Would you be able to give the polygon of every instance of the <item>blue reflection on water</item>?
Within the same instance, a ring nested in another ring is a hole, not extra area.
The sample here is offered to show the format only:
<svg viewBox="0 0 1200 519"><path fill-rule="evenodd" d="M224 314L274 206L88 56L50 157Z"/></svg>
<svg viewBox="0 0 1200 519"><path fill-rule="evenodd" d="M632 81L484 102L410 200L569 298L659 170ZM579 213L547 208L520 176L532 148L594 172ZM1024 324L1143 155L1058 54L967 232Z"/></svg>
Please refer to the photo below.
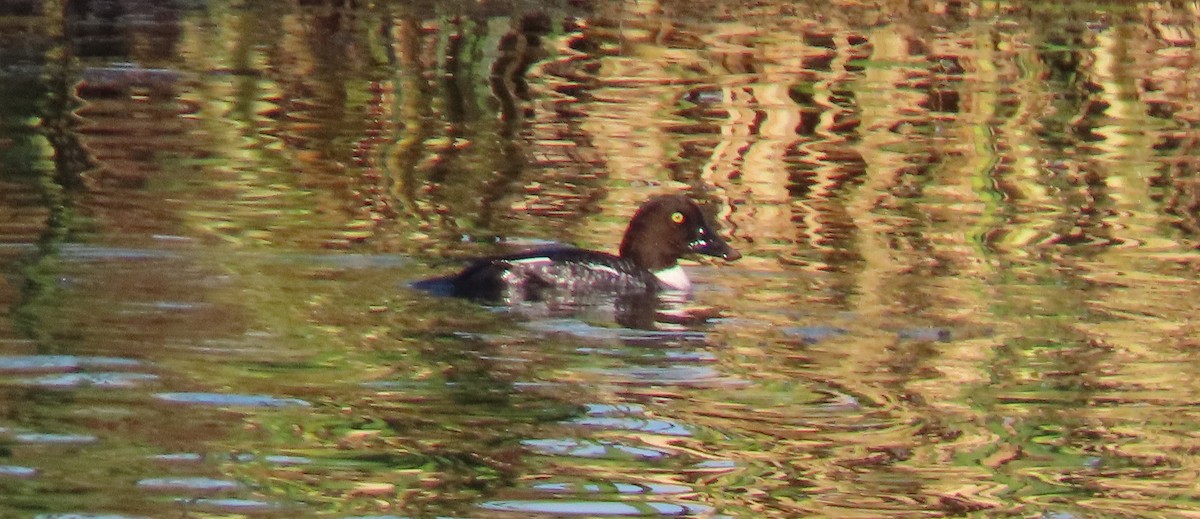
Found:
<svg viewBox="0 0 1200 519"><path fill-rule="evenodd" d="M303 400L292 398L282 398L265 395L249 395L227 394L192 392L175 392L171 393L158 393L154 395L156 399L174 403L194 405L245 407L309 407L313 404Z"/></svg>

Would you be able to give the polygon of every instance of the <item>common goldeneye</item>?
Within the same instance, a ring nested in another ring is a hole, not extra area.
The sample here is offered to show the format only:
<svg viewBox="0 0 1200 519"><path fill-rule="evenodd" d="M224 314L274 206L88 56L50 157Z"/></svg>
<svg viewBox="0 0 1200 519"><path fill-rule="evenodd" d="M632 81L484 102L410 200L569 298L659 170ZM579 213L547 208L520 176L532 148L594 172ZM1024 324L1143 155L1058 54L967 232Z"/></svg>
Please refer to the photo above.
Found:
<svg viewBox="0 0 1200 519"><path fill-rule="evenodd" d="M649 199L634 213L620 245L619 255L568 247L549 248L476 260L457 275L418 282L412 286L450 295L512 304L528 301L544 301L556 298L599 295L618 296L653 294L660 290L687 291L692 285L677 260L686 254L695 253L718 257L730 262L742 256L714 231L697 204L681 195L664 195Z"/></svg>

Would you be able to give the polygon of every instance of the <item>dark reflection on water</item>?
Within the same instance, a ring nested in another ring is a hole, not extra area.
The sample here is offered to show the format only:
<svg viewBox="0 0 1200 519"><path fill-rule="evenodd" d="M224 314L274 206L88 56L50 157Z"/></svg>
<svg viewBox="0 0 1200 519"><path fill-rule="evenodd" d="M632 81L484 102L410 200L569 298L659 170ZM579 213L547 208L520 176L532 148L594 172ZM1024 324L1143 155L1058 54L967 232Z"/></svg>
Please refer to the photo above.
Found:
<svg viewBox="0 0 1200 519"><path fill-rule="evenodd" d="M1196 4L1060 5L920 1L899 6L816 2L567 2L559 4L287 2L72 2L66 6L31 0L0 5L0 334L0 517L302 516L332 517L723 516L737 517L982 515L1068 517L1196 514L1197 360L1195 334L1197 202ZM630 214L647 196L684 191L707 205L744 258L733 264L688 264L695 293L637 313L490 308L409 289L408 282L455 271L464 259L521 243L560 242L613 251Z"/></svg>

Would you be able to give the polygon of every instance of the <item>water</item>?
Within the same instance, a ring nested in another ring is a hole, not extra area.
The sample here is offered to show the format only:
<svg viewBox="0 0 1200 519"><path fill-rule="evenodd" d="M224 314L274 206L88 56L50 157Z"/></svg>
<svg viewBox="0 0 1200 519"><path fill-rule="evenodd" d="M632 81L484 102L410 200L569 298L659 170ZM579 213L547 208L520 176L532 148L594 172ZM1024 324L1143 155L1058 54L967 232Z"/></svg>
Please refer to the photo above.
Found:
<svg viewBox="0 0 1200 519"><path fill-rule="evenodd" d="M983 516L1076 517L1195 514L1200 351L1194 338L1200 234L1196 211L1196 4L909 3L902 6L763 1L749 4L622 2L389 4L189 1L92 3L66 8L32 0L0 6L0 393L0 515L7 517L776 517ZM611 309L494 308L410 290L408 282L453 271L463 259L529 243L564 242L613 251L628 217L643 198L682 191L705 203L744 259L687 264L696 288L690 300L666 302L653 320L621 326Z"/></svg>

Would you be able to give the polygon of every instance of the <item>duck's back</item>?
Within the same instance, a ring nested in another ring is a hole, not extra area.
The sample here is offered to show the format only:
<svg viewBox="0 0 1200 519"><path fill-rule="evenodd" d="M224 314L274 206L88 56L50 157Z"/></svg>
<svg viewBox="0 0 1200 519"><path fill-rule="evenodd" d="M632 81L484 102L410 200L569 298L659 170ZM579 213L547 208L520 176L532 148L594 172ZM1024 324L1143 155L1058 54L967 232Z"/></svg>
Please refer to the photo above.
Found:
<svg viewBox="0 0 1200 519"><path fill-rule="evenodd" d="M649 293L657 289L656 277L630 260L605 253L571 248L559 248L483 259L476 262L451 280L456 296L505 302L538 301L566 298L579 299L590 299L594 296Z"/></svg>

